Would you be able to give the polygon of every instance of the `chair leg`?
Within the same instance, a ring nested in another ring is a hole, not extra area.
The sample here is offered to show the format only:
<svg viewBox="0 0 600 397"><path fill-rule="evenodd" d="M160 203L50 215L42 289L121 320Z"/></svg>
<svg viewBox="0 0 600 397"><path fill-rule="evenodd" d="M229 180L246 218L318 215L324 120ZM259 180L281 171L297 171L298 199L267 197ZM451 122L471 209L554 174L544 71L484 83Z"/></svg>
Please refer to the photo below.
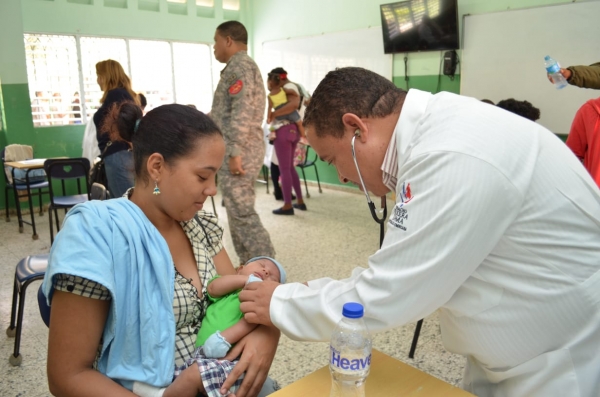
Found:
<svg viewBox="0 0 600 397"><path fill-rule="evenodd" d="M414 334L409 354L409 358L413 359L420 333L421 328L423 323L423 319L422 319L417 322L417 323Z"/></svg>
<svg viewBox="0 0 600 397"><path fill-rule="evenodd" d="M42 199L42 189L38 189L38 195L40 211L39 210L39 215L42 216L44 215Z"/></svg>
<svg viewBox="0 0 600 397"><path fill-rule="evenodd" d="M8 337L14 337L16 332L15 329L15 318L16 318L19 289L19 285L15 276L12 301L11 314L9 327L5 330Z"/></svg>
<svg viewBox="0 0 600 397"><path fill-rule="evenodd" d="M307 182L304 169L302 166L301 169L304 181L306 192L306 197L309 198L310 198L310 194L308 190Z"/></svg>
<svg viewBox="0 0 600 397"><path fill-rule="evenodd" d="M31 218L31 224L33 231L32 239L36 240L40 237L37 234L36 230L35 221L35 213L33 205L32 193L29 187L27 189L28 201Z"/></svg>
<svg viewBox="0 0 600 397"><path fill-rule="evenodd" d="M15 337L14 350L13 354L9 357L9 361L12 366L19 366L22 361L22 357L20 354L20 347L22 328L23 323L24 309L26 293L27 288L30 283L37 280L37 278L32 278L21 285L19 296L18 313L17 317L16 332Z"/></svg>
<svg viewBox="0 0 600 397"><path fill-rule="evenodd" d="M60 224L58 214L58 212L56 208L54 211L55 215L56 225L57 234L60 230ZM66 211L66 209L64 210ZM64 213L66 214L66 212Z"/></svg>
<svg viewBox="0 0 600 397"><path fill-rule="evenodd" d="M53 215L53 211L52 207L49 207L48 211L49 221L50 236L51 242L51 246L53 243L53 239L54 241L53 234L53 221L52 217Z"/></svg>
<svg viewBox="0 0 600 397"><path fill-rule="evenodd" d="M322 193L322 189L320 183L320 181L318 173L318 169L315 163L315 172L318 184L319 192L320 193Z"/></svg>
<svg viewBox="0 0 600 397"><path fill-rule="evenodd" d="M10 222L9 211L9 198L8 191L9 189L6 185L5 188L5 218L6 222Z"/></svg>
<svg viewBox="0 0 600 397"><path fill-rule="evenodd" d="M19 233L23 233L24 231L24 226L23 222L22 215L19 198L17 188L13 189L15 202L16 209L19 226Z"/></svg>

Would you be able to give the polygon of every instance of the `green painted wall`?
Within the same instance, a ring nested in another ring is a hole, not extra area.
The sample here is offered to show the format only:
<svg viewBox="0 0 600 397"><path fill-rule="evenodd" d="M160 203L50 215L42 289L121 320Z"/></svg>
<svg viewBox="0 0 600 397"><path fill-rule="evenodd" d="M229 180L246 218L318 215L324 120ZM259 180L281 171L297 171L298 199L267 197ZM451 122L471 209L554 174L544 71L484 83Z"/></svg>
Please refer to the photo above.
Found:
<svg viewBox="0 0 600 397"><path fill-rule="evenodd" d="M22 0L23 16L23 28L25 32L33 32L59 34L73 34L167 40L212 43L215 29L223 21L231 19L240 19L244 10L232 11L222 10L222 0L215 0L215 8L196 7L194 0L188 1L188 4L169 3L165 0L82 0L78 2L68 2L64 0Z"/></svg>
<svg viewBox="0 0 600 397"><path fill-rule="evenodd" d="M33 145L35 156L40 158L58 156L77 157L81 155L81 145L85 126L64 126L33 128L26 72L23 32L37 33L104 36L212 43L215 29L218 25L226 20L241 20L248 12L243 0L239 11L222 10L222 0L215 0L213 9L197 7L194 0L189 0L187 4L169 3L165 0L0 0L0 48L2 52L0 59L0 77L3 83L0 87L0 96L3 100L3 126L0 132L0 147L15 143ZM0 207L5 208L3 193L0 199ZM4 180L0 177L0 189L4 190Z"/></svg>

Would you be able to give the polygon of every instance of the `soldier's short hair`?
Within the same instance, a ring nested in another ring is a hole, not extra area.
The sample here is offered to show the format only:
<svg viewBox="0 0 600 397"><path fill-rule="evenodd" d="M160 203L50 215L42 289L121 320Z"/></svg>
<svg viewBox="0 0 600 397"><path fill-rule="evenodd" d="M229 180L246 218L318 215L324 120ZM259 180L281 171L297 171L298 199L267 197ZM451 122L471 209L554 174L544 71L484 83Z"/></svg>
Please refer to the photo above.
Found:
<svg viewBox="0 0 600 397"><path fill-rule="evenodd" d="M314 127L315 134L320 137L327 136L342 137L344 133L344 126L341 117L346 113L352 113L360 117L382 118L400 110L407 92L396 87L392 82L374 72L359 67L346 67L330 71L320 83L314 92L305 113L303 121L305 127Z"/></svg>
<svg viewBox="0 0 600 397"><path fill-rule="evenodd" d="M237 21L229 21L222 23L217 27L217 31L224 37L231 37L235 41L240 42L247 45L248 39L248 34L246 29L244 25Z"/></svg>

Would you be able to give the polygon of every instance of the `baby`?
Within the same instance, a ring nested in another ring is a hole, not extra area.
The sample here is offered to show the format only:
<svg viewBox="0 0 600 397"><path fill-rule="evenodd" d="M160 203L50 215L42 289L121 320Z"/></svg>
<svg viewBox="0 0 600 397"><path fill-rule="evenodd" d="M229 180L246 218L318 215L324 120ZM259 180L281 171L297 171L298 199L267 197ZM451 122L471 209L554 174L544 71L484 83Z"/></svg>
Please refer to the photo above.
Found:
<svg viewBox="0 0 600 397"><path fill-rule="evenodd" d="M288 121L296 124L301 137L301 138L305 139L305 134L303 124L298 109L288 114L276 117L274 120L272 115L273 111L278 109L287 104L288 100L286 90L278 86L275 82L268 78L267 82L268 88L270 92L268 96L268 103L269 103L267 120L271 123L269 139L272 143L276 136L276 130L282 126L284 121Z"/></svg>
<svg viewBox="0 0 600 397"><path fill-rule="evenodd" d="M143 397L175 396L182 397L195 397L198 393L202 384L202 378L198 375L207 371L214 373L214 368L216 364L223 366L230 372L234 364L223 360L215 360L225 357L231 346L240 340L258 325L246 322L240 309L239 294L247 283L269 280L285 283L286 279L286 273L281 264L274 259L269 257L260 256L251 259L244 265L239 267L235 275L217 276L210 280L207 286L207 298L212 302L208 307L199 332L197 336L196 349L191 358L187 360L186 364L175 370L175 379L169 387L161 389L135 382L133 392ZM208 396L221 396L219 390L225 378L219 379L212 378L207 380L210 384L208 388L205 381L204 387ZM184 371L187 367L198 364L200 371ZM235 391L242 382L240 378L232 388L231 392ZM219 374L226 376L229 372L219 371Z"/></svg>

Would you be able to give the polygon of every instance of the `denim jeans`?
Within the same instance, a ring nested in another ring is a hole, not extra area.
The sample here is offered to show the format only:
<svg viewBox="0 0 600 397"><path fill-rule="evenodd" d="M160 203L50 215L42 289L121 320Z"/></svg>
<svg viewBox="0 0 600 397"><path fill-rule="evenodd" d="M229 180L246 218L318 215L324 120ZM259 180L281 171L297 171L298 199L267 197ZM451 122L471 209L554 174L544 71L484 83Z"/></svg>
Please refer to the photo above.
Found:
<svg viewBox="0 0 600 397"><path fill-rule="evenodd" d="M132 152L127 150L122 150L105 157L104 161L108 182L108 188L111 198L118 198L123 196L128 189L134 186L134 165Z"/></svg>
<svg viewBox="0 0 600 397"><path fill-rule="evenodd" d="M269 377L268 377L265 381L261 390L258 395L258 397L264 397L269 395L280 389L280 388L276 381L275 381Z"/></svg>

